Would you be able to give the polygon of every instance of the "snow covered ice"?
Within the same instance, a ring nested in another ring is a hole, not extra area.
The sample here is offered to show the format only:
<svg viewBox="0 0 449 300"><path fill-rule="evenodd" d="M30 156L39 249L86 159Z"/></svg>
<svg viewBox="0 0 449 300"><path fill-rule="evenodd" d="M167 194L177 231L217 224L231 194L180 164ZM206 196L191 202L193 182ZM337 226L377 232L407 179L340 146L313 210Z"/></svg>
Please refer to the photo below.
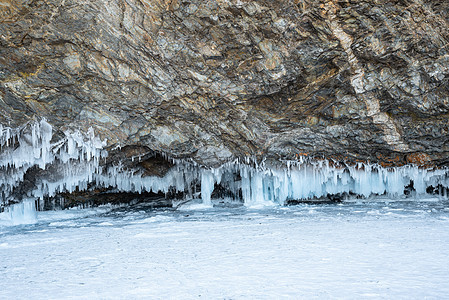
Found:
<svg viewBox="0 0 449 300"><path fill-rule="evenodd" d="M420 202L376 201L335 205L305 205L264 209L214 209L192 210L188 205L175 211L151 210L142 205L124 208L102 207L94 209L40 212L34 225L0 227L0 257L1 299L92 299L155 298L187 299L198 298L211 299L336 298L400 298L404 299L445 298L449 292L449 210L447 202L431 198Z"/></svg>

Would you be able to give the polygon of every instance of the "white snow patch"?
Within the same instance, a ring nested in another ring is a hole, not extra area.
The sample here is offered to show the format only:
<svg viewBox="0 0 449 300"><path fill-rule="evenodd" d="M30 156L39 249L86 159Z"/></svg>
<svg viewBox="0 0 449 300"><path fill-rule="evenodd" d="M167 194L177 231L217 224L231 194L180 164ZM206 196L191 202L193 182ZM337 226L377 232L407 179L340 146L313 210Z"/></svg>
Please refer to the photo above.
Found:
<svg viewBox="0 0 449 300"><path fill-rule="evenodd" d="M218 299L343 298L355 299L371 297L387 299L406 298L445 298L449 292L449 222L443 202L410 203L392 202L388 204L374 203L363 205L350 203L339 206L312 206L308 205L278 209L252 210L214 210L193 211L187 215L174 212L145 212L150 220L155 219L159 222L134 223L143 217L141 213L125 212L119 217L112 212L108 215L93 215L73 221L82 226L56 228L40 223L27 227L10 228L2 236L0 247L0 276L2 284L0 295L1 299L72 298L103 298L111 299L134 298L178 299L191 298ZM102 223L110 223L115 226L96 226ZM35 231L36 226L47 231ZM63 219L64 212L58 212Z"/></svg>

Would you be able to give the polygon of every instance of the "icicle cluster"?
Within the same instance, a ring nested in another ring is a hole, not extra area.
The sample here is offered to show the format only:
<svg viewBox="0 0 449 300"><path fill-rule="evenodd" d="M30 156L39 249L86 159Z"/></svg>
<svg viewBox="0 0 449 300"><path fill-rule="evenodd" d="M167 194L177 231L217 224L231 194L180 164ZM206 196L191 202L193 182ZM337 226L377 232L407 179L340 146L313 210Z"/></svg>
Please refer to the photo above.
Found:
<svg viewBox="0 0 449 300"><path fill-rule="evenodd" d="M93 181L93 174L99 171L99 160L108 154L102 148L106 144L94 135L93 129L89 129L86 135L76 131L66 131L64 138L56 142L51 142L53 134L52 126L44 120L19 129L13 129L0 125L0 144L1 148L0 159L0 187L4 201L23 180L25 174L31 167L37 166L44 171L51 164L57 166L51 175L52 180L42 180L29 197L33 196L41 198L45 195L53 195L60 191L72 191L77 187L86 187L88 182Z"/></svg>
<svg viewBox="0 0 449 300"><path fill-rule="evenodd" d="M435 186L439 185L448 186L448 170L429 170L421 169L415 166L407 166L389 169L383 168L378 165L362 164L346 167L331 167L328 161L302 163L288 163L288 168L282 169L273 169L257 170L244 166L240 168L240 174L242 178L242 191L244 202L250 205L274 202L282 204L287 200L294 200L320 198L327 195L346 194L355 194L367 197L373 194L381 195L386 194L393 198L403 195L405 187L413 183L413 187L417 195L425 195L427 186Z"/></svg>
<svg viewBox="0 0 449 300"><path fill-rule="evenodd" d="M206 169L191 163L173 160L175 166L163 178L154 176L144 176L142 171L126 169L120 164L108 167L100 167L100 159L106 156L105 143L95 136L92 128L85 134L75 131L67 131L61 140L52 143L53 134L51 125L43 120L37 123L16 130L0 125L0 185L3 201L8 198L24 179L24 175L31 167L36 166L47 172L44 176L39 176L34 189L23 196L43 198L45 196L52 196L60 192L69 192L87 189L89 185L114 189L123 192L163 192L178 191L184 193L186 198L194 198L199 196L195 189L200 186L202 202L207 205L212 205L212 198L223 196L223 190L230 197L249 206L277 203L281 205L290 200L312 199L339 194L354 194L367 197L373 194L395 197L404 195L404 188L412 185L416 196L425 194L428 186L449 188L449 169L426 170L415 166L408 166L386 169L378 165L360 164L353 166L331 166L327 160L314 161L301 158L299 161L286 161L283 166L270 168L247 161L243 163L236 161L214 169Z"/></svg>
<svg viewBox="0 0 449 300"><path fill-rule="evenodd" d="M216 186L220 185L230 192L236 198L240 197L244 204L250 206L274 203L283 204L288 200L314 199L329 195L344 194L354 194L366 197L385 194L393 198L402 196L406 187L413 183L414 192L416 196L424 195L428 186L438 186L449 187L449 169L428 170L412 166L406 166L387 169L377 165L365 164L337 167L330 166L328 160L320 161L304 161L286 162L285 168L276 168L254 167L236 162L226 164L219 168L211 169L202 168L183 163L179 164L164 177L142 177L142 173L125 170L118 166L111 169L104 173L95 175L97 185L107 187L113 187L121 191L140 192L145 191L166 192L171 188L184 193L195 181L200 183L202 202L207 205L212 205L211 197Z"/></svg>
<svg viewBox="0 0 449 300"><path fill-rule="evenodd" d="M157 193L162 192L166 193L169 192L170 188L174 188L175 190L184 192L187 186L190 186L191 182L185 177L185 173L189 172L189 168L187 166L185 170L175 168L171 169L164 177L150 176L143 176L142 173L134 170L126 170L120 165L108 168L103 172L95 174L95 182L97 186L113 188L117 189L118 191L131 192L136 192L140 193L144 191Z"/></svg>
<svg viewBox="0 0 449 300"><path fill-rule="evenodd" d="M6 215L6 219L11 225L32 224L37 222L37 213L35 205L35 199L25 199L20 203L9 206Z"/></svg>

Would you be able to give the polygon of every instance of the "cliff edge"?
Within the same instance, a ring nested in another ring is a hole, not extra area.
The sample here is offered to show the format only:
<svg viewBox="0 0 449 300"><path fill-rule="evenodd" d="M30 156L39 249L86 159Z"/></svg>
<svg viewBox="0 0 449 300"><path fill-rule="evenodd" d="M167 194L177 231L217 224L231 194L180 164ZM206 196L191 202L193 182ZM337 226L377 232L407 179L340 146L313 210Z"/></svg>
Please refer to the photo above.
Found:
<svg viewBox="0 0 449 300"><path fill-rule="evenodd" d="M386 166L409 164L442 166L449 164L449 2L442 0L361 1L336 1L304 0L278 1L262 0L252 1L230 0L199 1L163 0L1 0L0 8L0 124L16 128L44 117L58 134L70 129L85 132L91 127L102 140L107 138L107 148L139 146L177 158L190 158L202 165L215 166L239 157L266 157L292 159L299 155L319 156L338 160L378 162Z"/></svg>

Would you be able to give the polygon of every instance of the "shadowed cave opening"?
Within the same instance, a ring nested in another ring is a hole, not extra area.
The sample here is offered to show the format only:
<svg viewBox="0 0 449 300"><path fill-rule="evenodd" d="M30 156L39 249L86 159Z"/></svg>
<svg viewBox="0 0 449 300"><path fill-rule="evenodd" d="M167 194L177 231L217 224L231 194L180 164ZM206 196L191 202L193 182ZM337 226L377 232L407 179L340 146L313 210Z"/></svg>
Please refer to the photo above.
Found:
<svg viewBox="0 0 449 300"><path fill-rule="evenodd" d="M153 192L143 191L139 193L135 192L125 192L112 189L98 188L93 185L86 191L75 191L71 193L60 193L52 197L45 197L41 200L36 199L36 208L41 211L44 210L58 210L71 208L75 207L82 208L94 207L107 204L118 205L127 205L131 206L144 203L146 208L153 209L164 208L175 209L182 204L201 201L201 184L200 180L193 180L191 184L183 191L179 191L174 187L170 187L167 192ZM239 174L226 173L220 183L215 183L211 195L211 202L214 207L237 207L245 205L241 183L242 179ZM388 192L372 194L369 197L349 191L340 193L328 193L319 197L312 197L305 199L299 199L287 198L281 205L291 206L304 204L323 205L332 205L342 203L346 201L368 201L380 196L388 196ZM402 194L396 196L397 199L413 201L417 196L413 180L410 180L409 184L405 186ZM426 189L426 195L438 196L444 198L449 194L449 189L440 184L435 186L428 186ZM266 188L270 192L270 186Z"/></svg>

